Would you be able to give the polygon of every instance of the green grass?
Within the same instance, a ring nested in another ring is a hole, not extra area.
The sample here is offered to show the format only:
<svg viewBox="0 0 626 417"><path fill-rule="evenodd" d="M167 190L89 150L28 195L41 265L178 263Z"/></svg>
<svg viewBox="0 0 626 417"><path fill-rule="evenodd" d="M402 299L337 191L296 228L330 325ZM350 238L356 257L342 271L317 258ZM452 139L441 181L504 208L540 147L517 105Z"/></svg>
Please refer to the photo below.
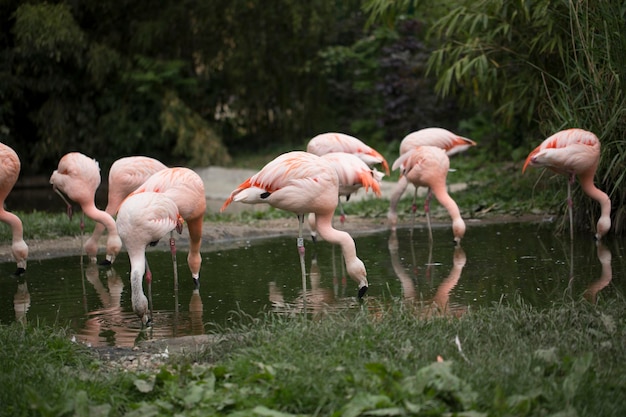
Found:
<svg viewBox="0 0 626 417"><path fill-rule="evenodd" d="M621 399L626 395L626 349L625 299L618 298L595 305L573 300L539 310L517 300L513 305L499 305L468 312L459 318L423 316L414 307L391 300L383 305L364 305L351 311L329 315L315 321L270 314L247 320L237 328L226 330L224 341L192 356L173 356L169 364L152 373L131 373L104 368L85 348L69 341L68 333L42 326L22 328L19 324L0 327L1 415L69 415L114 416L179 415L286 416L290 415L349 416L445 416L519 416L556 415L623 416L626 405ZM445 362L436 362L439 355Z"/></svg>

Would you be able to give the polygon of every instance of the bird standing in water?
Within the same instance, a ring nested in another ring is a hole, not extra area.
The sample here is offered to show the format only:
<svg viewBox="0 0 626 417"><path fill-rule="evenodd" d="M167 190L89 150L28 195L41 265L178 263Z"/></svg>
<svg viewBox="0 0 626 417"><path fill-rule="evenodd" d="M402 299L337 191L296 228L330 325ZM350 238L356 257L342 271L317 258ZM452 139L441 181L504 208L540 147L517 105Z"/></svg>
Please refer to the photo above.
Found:
<svg viewBox="0 0 626 417"><path fill-rule="evenodd" d="M528 155L522 170L523 174L528 166L544 167L568 177L568 207L570 222L570 236L573 240L573 212L571 194L571 187L578 175L582 190L591 198L597 201L601 207L601 215L597 222L595 238L599 240L607 234L611 226L611 201L607 194L596 187L594 183L594 178L600 159L600 142L594 133L578 128L574 128L558 132L546 139Z"/></svg>
<svg viewBox="0 0 626 417"><path fill-rule="evenodd" d="M23 238L23 225L18 216L4 209L4 203L8 195L14 187L20 173L21 165L18 155L12 148L4 144L0 143L0 220L11 227L12 235L12 242L11 249L13 257L17 264L17 269L14 275L20 275L24 273L27 267L28 247Z"/></svg>
<svg viewBox="0 0 626 417"><path fill-rule="evenodd" d="M107 205L104 211L110 215L115 216L122 201L133 191L143 184L153 173L168 168L158 160L144 156L132 156L118 159L112 165L109 171L108 182L108 196ZM91 237L85 243L84 247L86 253L92 262L96 262L99 239L105 229L104 225L97 222ZM110 264L108 257L102 264ZM118 256L116 252L115 254L109 255L109 257Z"/></svg>
<svg viewBox="0 0 626 417"><path fill-rule="evenodd" d="M465 151L477 143L472 140L461 136L442 128L433 127L421 129L405 136L401 142L399 150L401 156L417 146L434 146L443 149L449 157ZM389 212L391 216L396 218L397 204L408 186L409 181L401 175L390 199L391 203ZM428 190L424 206L431 242L432 240L432 231L430 221L430 205L431 191ZM414 223L415 218L417 195L417 186L415 188L412 205L412 223Z"/></svg>
<svg viewBox="0 0 626 417"><path fill-rule="evenodd" d="M147 245L155 243L172 230L176 230L181 234L183 220L179 213L176 203L163 193L151 192L144 192L128 196L120 206L116 221L117 229L129 256L131 267L130 279L131 283L131 297L133 311L141 318L142 324L147 325L151 323L151 304L143 291L143 279L146 274L149 287L151 283L151 277L146 272L147 266L145 252Z"/></svg>
<svg viewBox="0 0 626 417"><path fill-rule="evenodd" d="M122 243L117 231L115 221L110 214L97 208L95 204L95 193L101 181L100 168L97 161L81 153L72 152L63 156L59 162L58 167L51 175L50 182L55 190L67 204L68 216L72 216L71 206L63 194L73 201L79 204L84 214L90 218L106 227L108 233L106 253L107 262L113 263L116 256L121 249ZM81 221L81 231L85 224Z"/></svg>
<svg viewBox="0 0 626 417"><path fill-rule="evenodd" d="M152 175L149 179L131 194L132 195L150 191L164 194L176 203L180 214L186 223L189 234L189 250L187 261L195 286L199 287L199 277L202 259L200 252L202 237L203 220L206 209L206 198L203 181L198 174L189 168L181 167L163 169ZM173 255L175 256L175 250L172 246ZM174 245L173 239L169 242Z"/></svg>
<svg viewBox="0 0 626 417"><path fill-rule="evenodd" d="M323 158L307 152L293 151L281 155L270 162L256 174L245 181L234 190L222 206L221 211L225 210L233 201L251 204L266 203L276 208L296 213L299 220L299 236L297 241L302 273L303 294L306 293L306 270L304 258L303 225L305 213L314 213L317 232L327 242L340 245L345 261L348 274L358 283L358 297L362 298L368 288L365 264L357 257L355 243L349 233L332 228L332 219L338 203L339 184L336 170Z"/></svg>
<svg viewBox="0 0 626 417"><path fill-rule="evenodd" d="M466 227L456 203L449 195L446 186L446 180L449 167L449 159L444 150L440 148L432 146L419 146L414 148L402 155L394 162L392 169L400 169L402 177L416 186L424 186L429 187L432 192L440 203L447 209L452 219L452 227L455 242L458 246L464 235ZM397 205L398 194L394 194L390 203L390 209L388 216L392 230L395 230L397 222L397 213L393 210ZM432 242L432 233L430 237Z"/></svg>

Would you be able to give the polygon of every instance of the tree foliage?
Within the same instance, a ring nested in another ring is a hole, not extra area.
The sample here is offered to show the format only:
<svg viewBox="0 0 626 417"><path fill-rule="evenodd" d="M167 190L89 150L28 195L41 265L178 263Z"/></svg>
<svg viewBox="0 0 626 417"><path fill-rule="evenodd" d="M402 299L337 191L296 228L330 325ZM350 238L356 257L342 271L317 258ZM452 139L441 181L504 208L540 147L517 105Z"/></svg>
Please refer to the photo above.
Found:
<svg viewBox="0 0 626 417"><path fill-rule="evenodd" d="M401 138L412 130L433 124L455 124L451 100L439 101L433 91L435 80L425 76L425 64L431 48L424 40L425 32L419 20L409 20L397 30L366 25L367 16L362 10L363 0L302 2L295 0L281 0L269 3L258 0L217 0L209 2L163 1L156 7L150 2L87 2L3 2L0 6L3 26L0 32L0 97L0 140L16 148L23 160L24 174L48 173L66 151L79 151L97 157L104 169L120 156L145 153L171 165L228 164L233 154L254 152L271 146L280 149L302 147L308 138L325 131L342 131L360 136L378 146Z"/></svg>
<svg viewBox="0 0 626 417"><path fill-rule="evenodd" d="M546 0L525 1L509 0L459 0L449 2L450 10L432 23L431 41L438 44L428 63L429 72L437 77L437 90L441 95L461 97L466 104L476 108L485 107L494 109L496 125L517 129L522 128L528 141L536 145L546 136L567 127L580 127L595 132L602 141L603 151L598 176L602 187L608 191L613 201L615 230L621 232L624 227L626 194L623 190L625 157L623 139L626 134L625 62L626 58L626 2L605 0L554 1ZM370 7L374 18L387 19L419 2L402 0L393 7L383 0L372 0ZM591 203L579 192L576 205L587 210L577 210L579 223L591 225L598 212L595 202Z"/></svg>

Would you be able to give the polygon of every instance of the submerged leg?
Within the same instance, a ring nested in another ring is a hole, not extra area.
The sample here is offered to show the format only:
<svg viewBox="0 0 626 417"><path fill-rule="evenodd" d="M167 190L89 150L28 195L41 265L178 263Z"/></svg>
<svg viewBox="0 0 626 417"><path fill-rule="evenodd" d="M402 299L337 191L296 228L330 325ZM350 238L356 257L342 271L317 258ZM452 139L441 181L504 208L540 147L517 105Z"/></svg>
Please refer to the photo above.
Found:
<svg viewBox="0 0 626 417"><path fill-rule="evenodd" d="M175 240L173 235L173 231L171 231L170 234L170 247L172 259L173 266L174 280L174 288L176 292L178 289L178 275L177 268L176 251ZM196 287L197 289L197 284Z"/></svg>
<svg viewBox="0 0 626 417"><path fill-rule="evenodd" d="M413 199L411 207L411 232L412 234L415 225L415 221L417 208L417 203L416 205L418 188L419 187L415 186Z"/></svg>
<svg viewBox="0 0 626 417"><path fill-rule="evenodd" d="M145 276L148 289L148 305L149 315L148 319L146 323L146 326L151 326L152 322L153 312L152 293L151 288L152 278L152 274L149 266L148 263L147 256L145 259L146 271Z"/></svg>
<svg viewBox="0 0 626 417"><path fill-rule="evenodd" d="M297 240L297 247L299 255L302 277L302 284L303 304L304 310L306 313L306 286L307 288L306 279L305 251L303 233L304 215L298 215L299 227L299 234Z"/></svg>
<svg viewBox="0 0 626 417"><path fill-rule="evenodd" d="M431 194L431 190L429 187L427 194L424 205L424 208L426 216L429 235L429 241L432 245L433 239L430 214L430 201L432 193Z"/></svg>
<svg viewBox="0 0 626 417"><path fill-rule="evenodd" d="M575 181L575 174L570 174L569 181L568 179L568 184L567 201L569 214L570 228L570 237L572 241L574 239L573 220L573 203L571 195L571 187L572 185Z"/></svg>
<svg viewBox="0 0 626 417"><path fill-rule="evenodd" d="M345 222L346 218L344 209L340 197L338 200L338 204L340 211L340 223L342 226ZM347 202L349 198L349 194L346 199Z"/></svg>

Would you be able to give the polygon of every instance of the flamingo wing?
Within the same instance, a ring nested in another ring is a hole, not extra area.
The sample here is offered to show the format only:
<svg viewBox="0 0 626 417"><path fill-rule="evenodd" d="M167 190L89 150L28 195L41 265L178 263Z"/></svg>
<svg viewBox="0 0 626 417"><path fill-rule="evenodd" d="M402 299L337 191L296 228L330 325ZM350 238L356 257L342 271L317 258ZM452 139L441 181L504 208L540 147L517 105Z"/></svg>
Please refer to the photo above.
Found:
<svg viewBox="0 0 626 417"><path fill-rule="evenodd" d="M576 128L560 131L549 137L533 150L529 154L525 161L522 171L523 173L529 165L549 168L556 172L568 175L572 173L579 174L591 169L595 170L599 161L600 153L600 143L597 137L591 132Z"/></svg>

